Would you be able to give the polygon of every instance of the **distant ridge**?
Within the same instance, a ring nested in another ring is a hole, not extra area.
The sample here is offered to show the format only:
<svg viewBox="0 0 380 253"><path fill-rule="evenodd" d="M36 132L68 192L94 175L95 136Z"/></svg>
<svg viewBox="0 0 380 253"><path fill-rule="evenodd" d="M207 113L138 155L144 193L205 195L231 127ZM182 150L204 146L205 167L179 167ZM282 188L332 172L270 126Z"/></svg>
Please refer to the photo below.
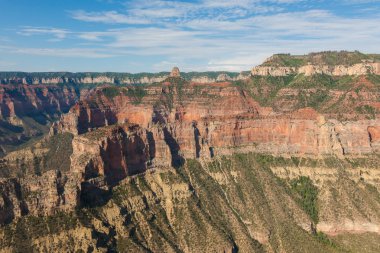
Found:
<svg viewBox="0 0 380 253"><path fill-rule="evenodd" d="M312 53L305 55L275 54L264 61L264 63L259 66L253 68L251 72L252 76L281 76L302 74L308 76L318 74L323 74L333 76L343 76L350 75L354 76L370 74L380 75L380 54L366 54L356 51L352 52L344 51L325 51L327 52Z"/></svg>
<svg viewBox="0 0 380 253"><path fill-rule="evenodd" d="M265 62L259 66L284 67L298 67L309 64L314 65L326 65L331 66L342 65L351 66L355 64L366 62L380 62L380 54L365 54L358 51L324 51L322 52L311 53L304 55L278 54L275 54L264 61Z"/></svg>
<svg viewBox="0 0 380 253"><path fill-rule="evenodd" d="M133 74L129 73L105 72L79 72L75 73L71 72L0 72L0 84L102 84L106 83L111 84L151 84L156 82L160 82L170 75L170 72L147 73L147 72ZM186 80L195 82L204 83L223 81L235 81L245 79L249 76L249 71L238 73L239 72L216 71L210 71L206 72L182 72L181 75Z"/></svg>

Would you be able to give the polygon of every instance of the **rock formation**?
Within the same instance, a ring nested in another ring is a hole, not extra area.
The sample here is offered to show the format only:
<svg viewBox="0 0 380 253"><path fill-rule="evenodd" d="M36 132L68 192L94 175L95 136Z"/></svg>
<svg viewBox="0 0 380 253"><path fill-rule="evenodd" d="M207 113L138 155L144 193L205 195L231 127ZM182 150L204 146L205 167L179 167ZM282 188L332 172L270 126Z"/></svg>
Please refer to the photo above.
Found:
<svg viewBox="0 0 380 253"><path fill-rule="evenodd" d="M348 73L364 73L360 77L315 79L313 73L321 71L292 67L265 66L247 81L232 82L227 75L220 74L213 79L219 82L203 83L182 78L178 68L174 68L170 76L158 83L146 86L112 86L107 84L79 92L68 88L62 94L53 87L19 86L25 103L6 86L2 86L2 115L14 126L21 112L41 111L42 104L50 105L55 103L57 109L74 102L69 111L52 125L49 135L22 149L9 153L0 160L0 248L4 251L51 251L169 252L332 252L357 246L353 237L365 240L370 247L375 247L380 235L379 166L380 134L378 78L361 71L361 67ZM283 77L301 69L306 77ZM336 67L336 73L352 71Z"/></svg>
<svg viewBox="0 0 380 253"><path fill-rule="evenodd" d="M180 77L180 72L178 67L174 67L171 72L170 75L170 77Z"/></svg>
<svg viewBox="0 0 380 253"><path fill-rule="evenodd" d="M253 68L251 72L252 75L265 76L282 76L304 74L305 76L309 76L319 74L323 74L333 76L356 76L369 74L380 75L380 57L377 55L366 55L359 52L350 52L342 51L340 52L328 52L312 53L308 55L296 56L298 55L293 56L289 54L282 54L274 55L266 60L262 65Z"/></svg>
<svg viewBox="0 0 380 253"><path fill-rule="evenodd" d="M75 87L69 86L41 85L0 85L0 156L7 152L26 142L32 138L46 134L49 130L49 124L57 119L62 113L66 113L73 106L80 96L79 92ZM86 89L83 89L81 93L85 93Z"/></svg>
<svg viewBox="0 0 380 253"><path fill-rule="evenodd" d="M309 76L317 74L324 74L334 76L339 76L354 75L356 76L370 74L380 75L380 63L362 63L349 66L340 65L331 67L327 65L314 65L310 64L299 67L272 67L262 66L254 67L251 72L252 75L267 76L284 76L289 75L304 74L305 76Z"/></svg>
<svg viewBox="0 0 380 253"><path fill-rule="evenodd" d="M42 73L22 73L4 72L0 74L0 84L12 84L35 85L56 85L60 84L69 85L78 85L95 84L99 85L104 84L122 84L126 85L147 84L151 84L161 82L167 78L172 73L156 73L158 74L146 73L133 74L123 73L109 73L105 74L101 73ZM207 83L219 81L232 81L243 80L249 78L249 73L247 72L240 73L226 72L192 72L188 73L182 73L183 77L190 81L202 83Z"/></svg>

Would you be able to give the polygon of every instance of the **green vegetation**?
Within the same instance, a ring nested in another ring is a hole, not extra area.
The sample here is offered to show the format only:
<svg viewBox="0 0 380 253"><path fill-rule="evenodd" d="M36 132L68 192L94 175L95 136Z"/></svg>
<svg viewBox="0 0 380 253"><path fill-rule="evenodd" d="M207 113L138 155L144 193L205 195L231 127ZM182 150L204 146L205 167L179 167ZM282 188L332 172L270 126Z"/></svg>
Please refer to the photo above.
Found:
<svg viewBox="0 0 380 253"><path fill-rule="evenodd" d="M102 89L102 93L109 99L112 99L121 94L125 95L131 98L133 104L139 104L141 103L143 98L147 95L147 93L143 86L131 86L126 89L122 87L114 86L110 86Z"/></svg>
<svg viewBox="0 0 380 253"><path fill-rule="evenodd" d="M73 151L71 141L72 143L73 135L70 133L61 133L63 134L58 134L50 137L47 142L42 145L50 150L47 153L43 158L43 167L40 168L42 172L49 170L53 170L68 171L70 168L70 157Z"/></svg>
<svg viewBox="0 0 380 253"><path fill-rule="evenodd" d="M300 55L280 54L276 54L271 57L264 62L261 66L277 66L298 67L309 63L315 65L326 65L330 66L341 65L352 65L360 63L364 60L369 61L380 61L380 54L364 54L358 51L351 52L345 51L324 51L326 52L311 53L307 55Z"/></svg>
<svg viewBox="0 0 380 253"><path fill-rule="evenodd" d="M30 149L34 157L27 158L29 157L20 156L14 163L0 163L0 177L10 178L11 177L18 177L22 178L26 175L35 175L39 176L46 172L51 170L68 171L70 167L71 163L70 157L73 151L71 143L74 136L70 133L64 133L46 137L31 141L23 146L27 145L26 149ZM41 149L45 151L40 152Z"/></svg>
<svg viewBox="0 0 380 253"><path fill-rule="evenodd" d="M109 99L112 99L117 96L120 95L121 90L120 89L120 88L113 86L109 86L111 87L106 87L102 89L102 93Z"/></svg>
<svg viewBox="0 0 380 253"><path fill-rule="evenodd" d="M217 71L208 71L206 72L181 72L181 77L182 77L186 80L190 80L193 78L202 77L206 76L206 77L215 79L221 74L226 74L231 77L233 78L238 76L240 74L237 72Z"/></svg>
<svg viewBox="0 0 380 253"><path fill-rule="evenodd" d="M328 90L323 90L319 89L314 92L308 93L301 91L299 92L297 101L298 103L296 108L299 109L297 108L311 107L315 109L319 109L322 105L330 99L329 93Z"/></svg>
<svg viewBox="0 0 380 253"><path fill-rule="evenodd" d="M367 74L367 79L371 82L377 86L380 85L380 75L369 74L368 76Z"/></svg>
<svg viewBox="0 0 380 253"><path fill-rule="evenodd" d="M131 98L132 98L132 103L136 104L140 104L142 101L142 100L147 94L146 90L142 87L140 86L136 86L132 88L128 88L128 90L125 94Z"/></svg>
<svg viewBox="0 0 380 253"><path fill-rule="evenodd" d="M0 249L12 245L15 249L16 252L32 252L32 240L33 238L45 236L51 234L55 234L75 228L79 223L78 219L74 213L69 213L59 212L57 214L45 217L25 216L19 219L14 223L8 224L1 229L4 231L4 236L0 242Z"/></svg>
<svg viewBox="0 0 380 253"><path fill-rule="evenodd" d="M305 64L305 60L303 56L293 56L289 54L275 54L263 63L262 66L282 66L297 67L301 66Z"/></svg>
<svg viewBox="0 0 380 253"><path fill-rule="evenodd" d="M175 99L178 98L177 102L182 103L184 94L183 91L184 86L189 83L184 79L179 77L169 77L161 83L168 82L171 84L165 88L165 92L162 93L162 96L160 100L157 100L155 106L159 106L162 105L166 107L171 111L174 107ZM174 95L176 94L177 96Z"/></svg>
<svg viewBox="0 0 380 253"><path fill-rule="evenodd" d="M293 190L298 194L299 198L299 202L301 206L304 210L310 217L315 223L318 223L318 216L317 199L318 191L317 187L315 187L309 177L306 177L302 176L297 179L295 179L291 180L290 184L292 189Z"/></svg>
<svg viewBox="0 0 380 253"><path fill-rule="evenodd" d="M334 88L338 85L336 85L336 80L332 76L324 74L318 74L310 76L306 76L302 74L296 76L295 77L289 84L290 87L295 88L305 89L314 88Z"/></svg>
<svg viewBox="0 0 380 253"><path fill-rule="evenodd" d="M145 72L133 74L131 73L102 72L81 72L77 73L65 72L34 72L30 73L26 72L0 72L0 81L3 83L8 83L5 81L14 78L25 79L28 84L32 84L34 80L51 78L52 79L60 78L65 81L60 85L74 86L83 87L94 87L99 84L104 84L105 82L100 83L86 84L81 84L80 80L84 78L89 78L106 77L114 80L113 84L120 85L124 85L126 80L131 80L133 83L133 80L140 81L140 79L144 77L151 78L156 78L170 75L169 72L149 73ZM205 72L182 72L181 75L184 79L189 80L193 78L206 76L206 77L215 79L221 74L226 74L233 78L238 76L240 74L237 72L213 71L209 71ZM14 79L9 83L14 84L18 84Z"/></svg>
<svg viewBox="0 0 380 253"><path fill-rule="evenodd" d="M376 87L380 84L380 80L377 76L371 75L366 76L366 79L373 84L366 84L366 81L362 81L363 77L353 76L331 76L323 74L318 74L310 76L300 75L292 75L276 77L270 76L253 76L248 80L232 82L235 86L239 87L240 91L250 96L262 106L271 107L276 111L284 112L288 112L300 109L306 107L311 107L321 113L333 114L340 120L345 120L348 113L355 114L355 113L366 114L366 118L373 119L378 112L368 107L362 107L362 95L361 91L376 91ZM373 99L369 103L377 102L377 100Z"/></svg>
<svg viewBox="0 0 380 253"><path fill-rule="evenodd" d="M375 119L376 117L376 109L373 107L369 105L365 105L361 106L357 107L356 106L355 111L360 114L364 114L369 115L370 120L371 119Z"/></svg>
<svg viewBox="0 0 380 253"><path fill-rule="evenodd" d="M299 225L300 221L304 222L304 215L301 210L313 221L313 229L318 221L317 188L308 177L300 177L290 180L278 178L269 167L293 167L302 166L311 167L328 165L332 168L363 165L369 159L376 167L375 157L358 161L334 158L316 159L296 157L285 158L262 154L249 153L218 157L209 162L203 163L195 159L191 159L178 169L168 168L161 168L151 173L141 174L126 179L119 185L113 187L110 202L98 207L88 208L78 208L75 213L59 214L44 218L27 216L3 227L5 239L0 242L1 247L13 246L16 250L24 249L28 252L36 238L52 235L79 227L84 227L92 231L91 243L96 243L96 247L112 252L116 251L157 252L163 249L180 252L185 248L200 252L218 249L220 245L233 245L241 252L265 252L265 247L253 238L250 231L270 231L268 243L274 252L345 252L344 244L318 231L308 232ZM359 190L358 194L367 200L367 192L379 197L377 188L367 186L368 190ZM71 240L72 233L64 240L70 250L74 244ZM336 197L338 205L341 198L338 193ZM352 187L344 183L343 187ZM347 193L356 188L349 188ZM82 240L80 245L87 245ZM333 209L340 206L331 205ZM112 220L108 217L112 213Z"/></svg>
<svg viewBox="0 0 380 253"><path fill-rule="evenodd" d="M288 76L279 77L269 76L255 76L251 77L248 81L239 81L233 82L233 85L237 86L247 91L249 95L257 101L263 106L268 106L272 105L276 98L278 91L283 88L288 86L295 76L293 74Z"/></svg>
<svg viewBox="0 0 380 253"><path fill-rule="evenodd" d="M335 248L338 246L324 233L319 231L315 234L315 238L316 237L318 241L322 242L322 243Z"/></svg>

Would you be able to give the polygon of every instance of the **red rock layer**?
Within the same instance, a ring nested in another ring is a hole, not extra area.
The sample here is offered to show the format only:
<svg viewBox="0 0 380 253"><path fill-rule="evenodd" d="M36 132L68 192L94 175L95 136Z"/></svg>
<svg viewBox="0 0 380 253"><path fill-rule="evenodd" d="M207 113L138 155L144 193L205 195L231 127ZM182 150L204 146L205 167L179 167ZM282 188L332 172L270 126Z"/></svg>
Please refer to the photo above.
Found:
<svg viewBox="0 0 380 253"><path fill-rule="evenodd" d="M81 101L72 108L68 114L63 116L61 120L55 127L55 131L69 131L79 135L109 125L126 123L136 125L140 130L143 146L149 145L147 140L146 133L151 133L151 140L167 148L156 149L155 154L149 156L147 152L139 152L146 157L142 158L147 163L166 164L169 156L173 165L180 164L183 158L206 158L221 154L229 154L236 151L243 152L257 152L281 155L307 155L311 156L330 155L349 155L358 156L377 152L379 148L378 130L380 126L380 121L376 119L347 122L342 122L325 116L310 108L304 108L292 112L276 113L270 108L262 107L245 92L240 88L227 83L204 85L184 82L181 78L170 78L160 86L151 86L146 89L146 94L139 103L134 103L125 88L120 89L119 94L112 98L106 97L100 89L90 93L86 99ZM115 152L109 151L109 157Z"/></svg>
<svg viewBox="0 0 380 253"><path fill-rule="evenodd" d="M17 116L21 117L27 115L33 115L42 113L51 114L65 112L75 103L78 98L78 95L73 87L44 86L36 85L0 85L0 117L5 118Z"/></svg>

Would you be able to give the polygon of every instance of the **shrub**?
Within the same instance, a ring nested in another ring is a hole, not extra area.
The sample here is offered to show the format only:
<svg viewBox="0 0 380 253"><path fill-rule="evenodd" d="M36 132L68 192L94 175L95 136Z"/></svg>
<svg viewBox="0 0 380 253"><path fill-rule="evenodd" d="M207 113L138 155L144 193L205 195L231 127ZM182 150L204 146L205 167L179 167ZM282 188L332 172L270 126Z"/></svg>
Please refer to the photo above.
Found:
<svg viewBox="0 0 380 253"><path fill-rule="evenodd" d="M292 190L296 192L299 198L299 203L303 209L310 217L315 223L318 223L318 215L317 200L318 190L316 186L314 186L310 178L305 176L301 176L297 179L294 179L290 182Z"/></svg>
<svg viewBox="0 0 380 253"><path fill-rule="evenodd" d="M120 91L118 87L106 87L102 89L103 94L107 97L107 98L112 99L117 96L120 95Z"/></svg>
<svg viewBox="0 0 380 253"><path fill-rule="evenodd" d="M128 91L123 93L126 94L128 97L132 98L134 104L138 104L142 102L142 100L147 94L146 90L143 87L137 86L136 87L128 89Z"/></svg>

